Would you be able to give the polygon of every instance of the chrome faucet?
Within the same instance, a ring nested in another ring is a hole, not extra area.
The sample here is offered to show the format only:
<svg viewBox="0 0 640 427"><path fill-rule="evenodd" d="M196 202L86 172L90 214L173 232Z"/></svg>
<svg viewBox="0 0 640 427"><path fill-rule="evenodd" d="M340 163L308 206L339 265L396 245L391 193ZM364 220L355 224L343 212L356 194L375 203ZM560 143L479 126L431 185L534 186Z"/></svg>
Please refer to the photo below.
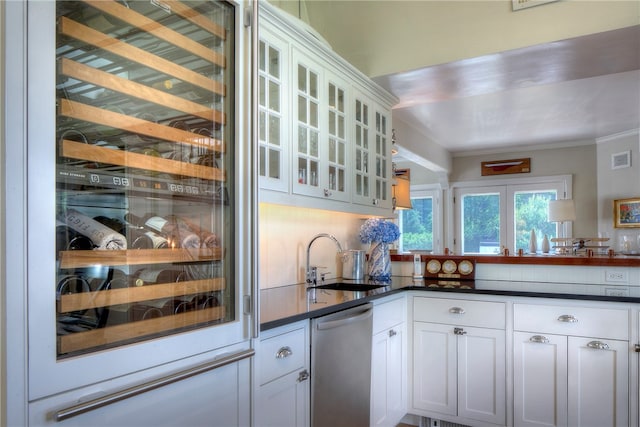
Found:
<svg viewBox="0 0 640 427"><path fill-rule="evenodd" d="M306 282L309 284L317 284L317 267L310 267L310 252L312 244L319 238L324 237L328 238L334 241L340 253L343 251L341 246L339 242L333 235L326 233L320 233L312 238L307 247L306 256Z"/></svg>

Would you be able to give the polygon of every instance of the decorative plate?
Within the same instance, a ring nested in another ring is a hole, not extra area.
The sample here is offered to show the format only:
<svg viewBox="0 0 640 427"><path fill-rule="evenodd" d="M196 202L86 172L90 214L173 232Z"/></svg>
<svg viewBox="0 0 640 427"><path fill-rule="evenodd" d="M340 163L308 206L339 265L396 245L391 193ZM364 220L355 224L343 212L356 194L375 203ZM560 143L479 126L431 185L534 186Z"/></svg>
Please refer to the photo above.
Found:
<svg viewBox="0 0 640 427"><path fill-rule="evenodd" d="M449 274L453 274L456 270L457 266L455 262L451 260L446 260L443 265L442 269L444 273Z"/></svg>
<svg viewBox="0 0 640 427"><path fill-rule="evenodd" d="M435 259L430 259L426 266L428 272L432 274L435 274L439 272L441 268L441 262Z"/></svg>
<svg viewBox="0 0 640 427"><path fill-rule="evenodd" d="M468 260L464 260L459 263L458 267L458 271L463 275L467 275L472 273L473 271L473 263Z"/></svg>

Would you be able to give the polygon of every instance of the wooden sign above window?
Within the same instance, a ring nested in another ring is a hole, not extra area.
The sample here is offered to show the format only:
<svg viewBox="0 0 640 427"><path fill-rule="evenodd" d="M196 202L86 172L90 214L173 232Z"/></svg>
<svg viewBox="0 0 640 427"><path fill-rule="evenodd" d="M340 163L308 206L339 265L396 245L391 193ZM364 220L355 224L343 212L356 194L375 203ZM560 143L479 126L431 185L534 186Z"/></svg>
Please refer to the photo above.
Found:
<svg viewBox="0 0 640 427"><path fill-rule="evenodd" d="M523 158L519 159L500 160L481 162L481 175L483 176L498 175L524 173L530 173L531 169L530 164L531 163L530 158Z"/></svg>

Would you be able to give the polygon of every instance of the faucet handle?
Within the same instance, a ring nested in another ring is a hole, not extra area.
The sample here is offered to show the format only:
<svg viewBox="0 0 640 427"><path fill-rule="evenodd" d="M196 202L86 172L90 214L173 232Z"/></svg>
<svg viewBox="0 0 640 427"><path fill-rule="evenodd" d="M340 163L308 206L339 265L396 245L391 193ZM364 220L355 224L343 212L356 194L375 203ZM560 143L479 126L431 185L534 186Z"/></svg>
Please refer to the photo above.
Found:
<svg viewBox="0 0 640 427"><path fill-rule="evenodd" d="M317 273L318 267L316 266L310 266L308 271L307 272L307 277L306 279L307 283L311 283L315 284L317 280Z"/></svg>

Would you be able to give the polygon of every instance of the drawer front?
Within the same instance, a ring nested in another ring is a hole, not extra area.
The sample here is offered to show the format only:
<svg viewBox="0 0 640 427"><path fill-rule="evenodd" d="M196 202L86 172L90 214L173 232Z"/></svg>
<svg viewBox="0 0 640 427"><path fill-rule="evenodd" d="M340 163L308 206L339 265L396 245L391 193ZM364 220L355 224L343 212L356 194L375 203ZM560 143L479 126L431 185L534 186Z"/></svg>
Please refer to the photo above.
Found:
<svg viewBox="0 0 640 427"><path fill-rule="evenodd" d="M403 295L403 297L386 302L374 305L373 320L373 334L383 331L406 321L405 298Z"/></svg>
<svg viewBox="0 0 640 427"><path fill-rule="evenodd" d="M506 313L505 304L500 302L476 301L452 299L414 297L414 311L413 315L415 321L450 324L501 329L505 329L506 319Z"/></svg>
<svg viewBox="0 0 640 427"><path fill-rule="evenodd" d="M295 370L303 368L305 363L305 329L301 328L286 333L262 340L260 346L258 357L260 368L260 384L264 384L291 372Z"/></svg>
<svg viewBox="0 0 640 427"><path fill-rule="evenodd" d="M542 332L556 334L606 338L624 340L629 340L629 311L625 309L615 309L561 305L556 305L514 304L514 329L519 331Z"/></svg>

